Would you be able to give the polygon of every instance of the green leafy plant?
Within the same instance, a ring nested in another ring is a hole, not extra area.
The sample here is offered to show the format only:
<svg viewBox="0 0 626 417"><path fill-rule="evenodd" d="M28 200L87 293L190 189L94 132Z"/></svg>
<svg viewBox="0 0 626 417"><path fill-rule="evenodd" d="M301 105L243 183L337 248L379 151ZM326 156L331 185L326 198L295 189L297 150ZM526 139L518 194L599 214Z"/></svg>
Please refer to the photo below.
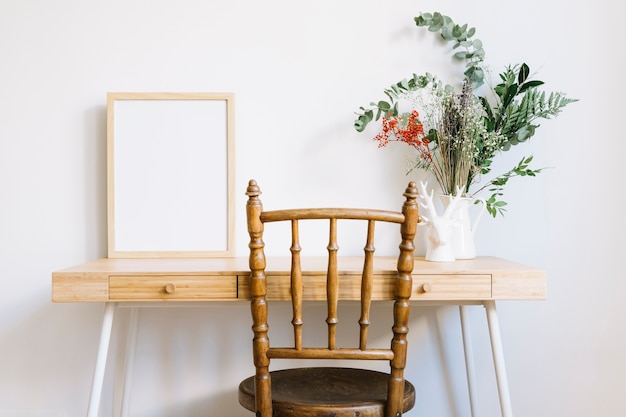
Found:
<svg viewBox="0 0 626 417"><path fill-rule="evenodd" d="M465 50L457 51L454 55L455 58L465 60L467 70L464 72L465 78L471 82L473 89L483 85L485 73L482 64L485 59L485 52L483 48L483 44L481 40L473 38L477 30L467 24L459 25L453 22L451 18L440 13L436 12L434 13L423 13L413 19L418 27L426 26L430 32L440 32L441 38L450 42L454 42L453 49L463 48Z"/></svg>
<svg viewBox="0 0 626 417"><path fill-rule="evenodd" d="M504 187L510 178L518 176L534 176L543 170L528 168L533 157L524 157L513 169L491 180L475 192L471 191L472 186L479 182L482 176L490 173L493 160L498 154L530 139L535 133L540 120L556 117L568 104L578 101L558 92L546 92L539 89L545 82L531 78L529 66L525 63L507 66L499 75L499 83L492 88L486 77L488 73L484 67L485 55L482 41L475 38L476 30L466 24L458 25L449 17L436 12L421 14L413 19L418 27L427 27L430 32L438 33L442 39L453 43L454 57L465 62L466 68L461 79L461 92L429 73L422 75L415 74L384 89L385 99L360 107L353 127L360 133L373 121L383 120L383 135L375 137L381 147L392 141L401 141L418 150L417 156L409 171L417 168L433 172L443 193L455 194L457 187L469 197L486 189L492 193L486 201L490 215L504 214L506 203L502 199ZM474 96L474 92L486 88L487 94ZM412 129L407 129L409 117L413 118ZM476 122L476 112L480 113L480 123ZM467 95L471 95L477 100L470 100ZM409 104L408 111L402 106ZM420 123L421 129L414 128Z"/></svg>

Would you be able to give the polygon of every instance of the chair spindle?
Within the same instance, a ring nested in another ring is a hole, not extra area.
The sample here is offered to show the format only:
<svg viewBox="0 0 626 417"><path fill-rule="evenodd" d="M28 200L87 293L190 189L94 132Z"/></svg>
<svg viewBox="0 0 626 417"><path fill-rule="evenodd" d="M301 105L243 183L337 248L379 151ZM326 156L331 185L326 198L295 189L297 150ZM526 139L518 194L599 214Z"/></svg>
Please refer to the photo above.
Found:
<svg viewBox="0 0 626 417"><path fill-rule="evenodd" d="M366 246L364 248L364 265L361 282L361 315L359 321L360 328L359 347L362 351L367 349L368 330L370 323L370 312L373 283L373 262L375 250L374 242L375 230L375 220L369 220L368 223Z"/></svg>
<svg viewBox="0 0 626 417"><path fill-rule="evenodd" d="M326 321L328 326L328 349L332 350L336 349L336 328L338 321L337 311L338 303L338 283L337 260L337 253L339 249L337 241L337 218L330 218L329 225L329 243L327 248L328 252L327 287L327 300L328 316Z"/></svg>
<svg viewBox="0 0 626 417"><path fill-rule="evenodd" d="M302 350L302 329L303 323L302 312L303 288L301 262L300 258L301 248L299 240L299 224L297 219L291 220L292 244L290 250L292 254L291 267L291 282L292 310L292 322L294 334L294 347L298 350Z"/></svg>

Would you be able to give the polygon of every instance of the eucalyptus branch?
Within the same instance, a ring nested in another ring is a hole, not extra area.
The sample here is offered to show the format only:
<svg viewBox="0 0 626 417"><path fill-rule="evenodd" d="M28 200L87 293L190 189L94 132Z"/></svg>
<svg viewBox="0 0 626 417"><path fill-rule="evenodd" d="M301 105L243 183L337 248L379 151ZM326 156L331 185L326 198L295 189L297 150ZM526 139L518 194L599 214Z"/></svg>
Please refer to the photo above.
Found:
<svg viewBox="0 0 626 417"><path fill-rule="evenodd" d="M413 19L418 27L427 26L429 31L434 32L440 32L441 37L448 42L454 42L453 49L462 48L466 50L455 52L454 57L458 59L466 60L466 70L464 73L466 79L470 81L474 89L480 87L484 82L485 72L483 68L483 62L485 58L485 53L481 40L473 38L476 32L475 27L468 28L468 24L458 25L448 16L437 13L422 13Z"/></svg>

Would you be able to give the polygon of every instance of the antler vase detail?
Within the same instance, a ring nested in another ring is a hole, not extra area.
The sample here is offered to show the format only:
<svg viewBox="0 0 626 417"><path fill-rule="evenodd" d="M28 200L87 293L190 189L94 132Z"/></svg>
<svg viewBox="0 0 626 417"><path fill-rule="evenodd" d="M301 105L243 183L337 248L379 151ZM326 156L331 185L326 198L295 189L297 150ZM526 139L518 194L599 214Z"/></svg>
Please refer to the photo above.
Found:
<svg viewBox="0 0 626 417"><path fill-rule="evenodd" d="M452 245L453 227L456 221L453 217L453 213L461 198L458 192L456 197L452 197L442 214L438 215L433 199L433 191L427 192L425 182L420 182L419 187L419 192L420 206L426 210L427 215L420 215L422 224L428 228L427 248L425 257L426 261L445 262L455 261L454 250Z"/></svg>

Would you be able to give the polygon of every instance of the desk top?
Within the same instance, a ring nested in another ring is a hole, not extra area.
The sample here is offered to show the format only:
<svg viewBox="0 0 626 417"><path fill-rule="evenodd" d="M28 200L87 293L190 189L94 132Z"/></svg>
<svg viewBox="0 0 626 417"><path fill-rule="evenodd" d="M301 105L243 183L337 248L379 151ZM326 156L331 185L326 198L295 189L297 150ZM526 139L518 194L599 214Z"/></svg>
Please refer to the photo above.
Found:
<svg viewBox="0 0 626 417"><path fill-rule="evenodd" d="M52 272L52 301L57 302L161 301L192 301L248 299L247 285L248 275L248 257L231 257L227 258L155 259L120 259L104 258ZM416 257L413 275L414 299L436 300L473 300L500 299L539 300L546 298L547 277L545 271L496 257L480 257L470 260L459 260L452 262L429 262L420 257ZM397 257L376 257L374 265L375 280L379 282L378 299L391 299ZM278 277L273 296L279 299L288 298L287 285L290 266L290 257L268 257L266 275ZM302 257L303 276L312 288L309 294L309 299L316 299L317 289L321 290L320 283L326 273L327 257ZM338 274L352 286L359 279L363 257L339 257Z"/></svg>

